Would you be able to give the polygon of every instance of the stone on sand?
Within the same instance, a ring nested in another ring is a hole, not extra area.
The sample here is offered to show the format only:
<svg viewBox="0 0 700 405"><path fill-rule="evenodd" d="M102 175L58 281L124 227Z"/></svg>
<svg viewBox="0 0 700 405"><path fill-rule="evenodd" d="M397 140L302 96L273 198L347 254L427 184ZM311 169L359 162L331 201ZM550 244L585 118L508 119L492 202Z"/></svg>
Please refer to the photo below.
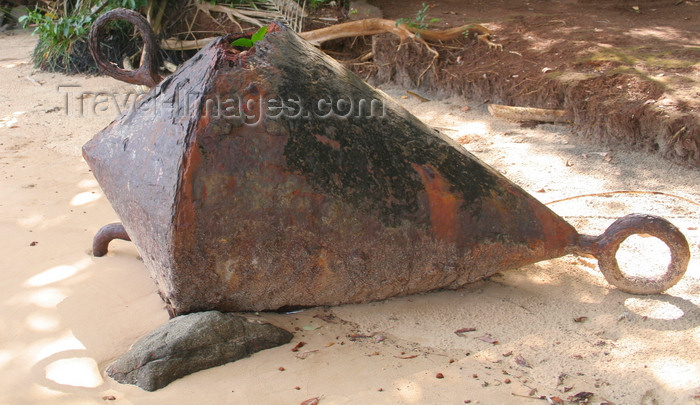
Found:
<svg viewBox="0 0 700 405"><path fill-rule="evenodd" d="M270 324L248 319L239 315L214 311L209 311L180 316L175 318L138 340L127 353L107 367L107 374L120 383L134 384L147 391L153 391L166 386L172 381L198 371L228 363L249 356L258 351L288 343L294 337L291 333Z"/></svg>

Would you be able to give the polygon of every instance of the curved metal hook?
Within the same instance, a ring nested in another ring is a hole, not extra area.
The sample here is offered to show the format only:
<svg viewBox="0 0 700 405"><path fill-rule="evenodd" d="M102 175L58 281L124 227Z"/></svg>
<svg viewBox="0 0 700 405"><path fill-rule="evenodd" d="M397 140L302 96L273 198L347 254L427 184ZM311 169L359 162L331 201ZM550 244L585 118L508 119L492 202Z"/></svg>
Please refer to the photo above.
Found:
<svg viewBox="0 0 700 405"><path fill-rule="evenodd" d="M676 284L684 275L690 259L690 252L688 243L681 231L668 221L657 216L642 214L631 214L619 219L609 226L603 234L597 237L585 235L580 235L579 246L583 253L590 253L598 259L600 269L607 281L623 291L634 294L654 294L662 292ZM671 252L671 261L665 273L661 276L649 278L625 275L620 269L615 255L624 239L634 234L648 234L662 240L669 248Z"/></svg>
<svg viewBox="0 0 700 405"><path fill-rule="evenodd" d="M127 241L131 241L131 240L124 227L121 223L112 223L102 227L95 235L93 239L93 255L96 257L101 257L108 253L108 246L111 241L115 239L119 239Z"/></svg>
<svg viewBox="0 0 700 405"><path fill-rule="evenodd" d="M118 8L107 12L99 17L92 25L89 36L89 49L96 63L105 73L114 78L128 83L153 87L161 81L162 77L158 72L158 47L153 31L145 18L140 14L134 11L122 8ZM103 35L106 24L111 21L124 19L133 24L138 30L144 42L144 48L142 54L140 67L132 71L122 69L107 60L101 50L99 39Z"/></svg>

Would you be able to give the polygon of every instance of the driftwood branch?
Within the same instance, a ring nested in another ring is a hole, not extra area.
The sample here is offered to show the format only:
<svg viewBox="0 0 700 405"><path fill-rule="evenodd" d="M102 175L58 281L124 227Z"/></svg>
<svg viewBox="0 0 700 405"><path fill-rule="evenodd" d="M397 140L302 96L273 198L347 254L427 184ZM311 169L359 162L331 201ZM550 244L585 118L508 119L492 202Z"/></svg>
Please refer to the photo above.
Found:
<svg viewBox="0 0 700 405"><path fill-rule="evenodd" d="M494 104L490 104L488 107L489 113L493 116L519 121L561 122L572 122L565 110L522 107L517 107Z"/></svg>

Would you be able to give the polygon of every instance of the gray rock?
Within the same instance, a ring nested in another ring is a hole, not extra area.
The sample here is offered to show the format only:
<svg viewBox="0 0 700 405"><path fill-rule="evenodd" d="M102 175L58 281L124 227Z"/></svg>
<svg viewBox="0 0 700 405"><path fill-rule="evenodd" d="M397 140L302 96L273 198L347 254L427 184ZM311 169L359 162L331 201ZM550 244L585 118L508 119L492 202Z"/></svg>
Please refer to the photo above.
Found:
<svg viewBox="0 0 700 405"><path fill-rule="evenodd" d="M208 311L176 317L137 341L126 354L107 367L107 374L118 382L136 385L147 391L153 391L164 387L174 380L201 370L221 365L249 356L255 352L287 343L292 339L293 335L287 331L269 324L247 319L238 315L213 311Z"/></svg>

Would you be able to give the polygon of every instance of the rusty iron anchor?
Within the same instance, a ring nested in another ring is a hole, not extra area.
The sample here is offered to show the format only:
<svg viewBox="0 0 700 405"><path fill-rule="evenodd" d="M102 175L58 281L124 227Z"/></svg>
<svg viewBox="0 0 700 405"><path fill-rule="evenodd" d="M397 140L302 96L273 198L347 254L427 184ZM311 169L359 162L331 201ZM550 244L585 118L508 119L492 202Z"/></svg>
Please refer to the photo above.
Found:
<svg viewBox="0 0 700 405"><path fill-rule="evenodd" d="M501 271L573 253L594 255L606 280L629 294L657 294L681 280L691 256L684 235L669 222L657 216L634 214L618 219L600 236L580 235L571 225L512 182L448 138L431 129L383 93L375 89L286 28L271 23L266 36L249 49L236 48L231 41L251 34L232 34L213 41L165 80L153 71L155 40L145 40L144 60L137 72L126 72L112 65L107 72L120 80L128 77L131 83L155 85L147 95L85 145L83 155L123 224L110 224L94 237L94 255L104 254L112 237L134 241L172 316L204 310L240 311L364 302L443 288L457 288ZM664 275L654 278L630 277L618 269L616 250L629 235L642 233L658 237L670 247L671 261ZM121 17L133 22L144 17L121 9L98 18L91 31L90 48L96 60L105 66L98 39L106 21ZM142 24L136 24L145 39L154 35Z"/></svg>

